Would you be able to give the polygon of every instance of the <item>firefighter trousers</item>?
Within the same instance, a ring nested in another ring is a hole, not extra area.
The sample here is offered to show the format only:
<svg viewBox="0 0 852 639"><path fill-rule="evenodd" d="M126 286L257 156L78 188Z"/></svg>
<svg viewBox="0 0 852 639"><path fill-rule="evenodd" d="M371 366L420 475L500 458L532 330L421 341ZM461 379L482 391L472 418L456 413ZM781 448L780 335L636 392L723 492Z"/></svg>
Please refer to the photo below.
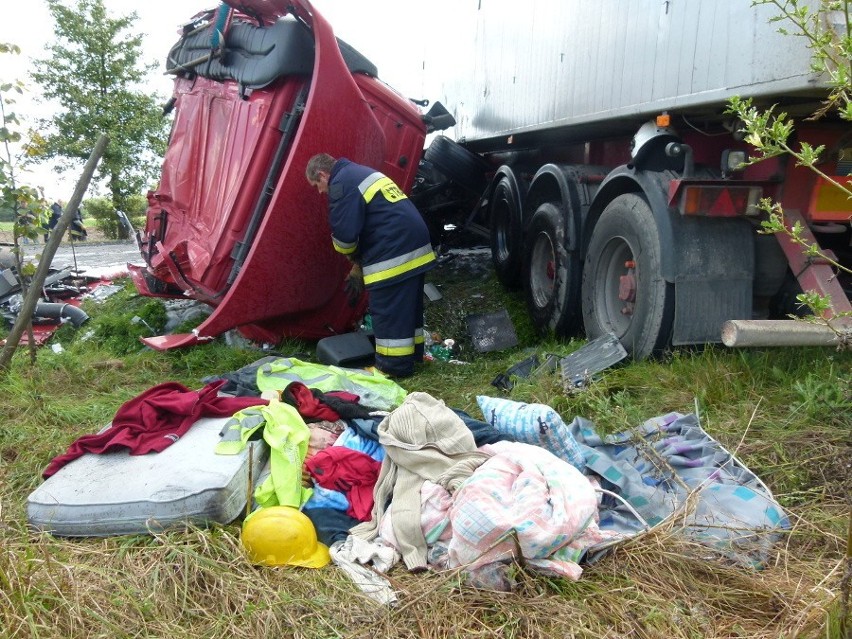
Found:
<svg viewBox="0 0 852 639"><path fill-rule="evenodd" d="M413 374L415 361L422 362L424 350L423 321L424 308L423 293L425 274L420 274L387 286L369 290L369 305L376 345L376 367L383 372L396 377L406 377Z"/></svg>

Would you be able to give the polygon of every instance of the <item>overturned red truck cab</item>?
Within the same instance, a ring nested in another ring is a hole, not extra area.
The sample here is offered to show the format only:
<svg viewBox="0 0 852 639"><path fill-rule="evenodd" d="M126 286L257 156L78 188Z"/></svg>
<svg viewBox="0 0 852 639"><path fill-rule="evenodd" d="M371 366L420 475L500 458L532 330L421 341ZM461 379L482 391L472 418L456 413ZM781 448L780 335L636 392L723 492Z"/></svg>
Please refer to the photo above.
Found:
<svg viewBox="0 0 852 639"><path fill-rule="evenodd" d="M332 249L325 202L306 182L304 170L310 156L322 151L377 168L408 192L416 175L426 133L453 125L454 121L438 103L427 113L377 79L377 68L351 47L336 39L330 25L306 0L229 0L218 9L199 14L186 27L169 54L167 70L175 76L171 105L176 113L158 187L149 193L145 227L138 236L145 266L129 265L132 279L142 295L196 299L214 307L210 316L190 334L149 337L145 343L158 350L192 345L236 328L248 339L275 343L285 336L312 339L352 330L364 311L365 300L351 307L342 286L349 263Z"/></svg>

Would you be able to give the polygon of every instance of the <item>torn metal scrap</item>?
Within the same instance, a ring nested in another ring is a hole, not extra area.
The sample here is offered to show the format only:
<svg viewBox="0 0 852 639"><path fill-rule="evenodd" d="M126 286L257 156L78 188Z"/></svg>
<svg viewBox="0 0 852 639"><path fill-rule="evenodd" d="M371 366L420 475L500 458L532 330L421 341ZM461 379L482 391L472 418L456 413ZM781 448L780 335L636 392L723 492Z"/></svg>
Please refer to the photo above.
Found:
<svg viewBox="0 0 852 639"><path fill-rule="evenodd" d="M429 301L433 302L439 301L444 298L442 294L434 284L428 282L424 284L424 293Z"/></svg>
<svg viewBox="0 0 852 639"><path fill-rule="evenodd" d="M515 385L515 379L528 379L537 377L545 373L551 373L555 371L559 360L559 356L551 353L547 354L543 363L540 360L537 354L533 354L510 367L505 373L500 373L492 380L491 385L506 391L510 391Z"/></svg>
<svg viewBox="0 0 852 639"><path fill-rule="evenodd" d="M90 299L99 303L104 301L114 294L121 290L123 287L119 285L103 283L99 285L89 292L84 295L82 299Z"/></svg>
<svg viewBox="0 0 852 639"><path fill-rule="evenodd" d="M594 375L606 369L627 357L627 353L615 334L608 333L588 342L588 343L576 351L563 358L559 362L562 374L563 385L566 393L582 388L588 385Z"/></svg>
<svg viewBox="0 0 852 639"><path fill-rule="evenodd" d="M45 280L42 290L44 297L38 301L33 313L32 324L33 340L36 345L43 345L59 327L66 322L78 328L90 318L79 307L82 299L103 284L110 284L108 281L81 275L69 267L49 273ZM23 301L20 284L12 269L4 269L0 274L0 317L10 324L14 324L20 311ZM25 333L20 340L20 345L28 344L28 337Z"/></svg>

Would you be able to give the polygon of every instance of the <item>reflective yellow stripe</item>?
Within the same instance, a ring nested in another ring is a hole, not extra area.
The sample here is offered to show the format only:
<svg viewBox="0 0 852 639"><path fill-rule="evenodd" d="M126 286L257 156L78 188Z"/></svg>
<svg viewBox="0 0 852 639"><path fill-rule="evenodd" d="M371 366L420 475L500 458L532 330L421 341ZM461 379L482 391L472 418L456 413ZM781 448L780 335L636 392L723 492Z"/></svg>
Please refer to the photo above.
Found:
<svg viewBox="0 0 852 639"><path fill-rule="evenodd" d="M382 339L376 338L375 350L377 354L388 356L403 356L413 354L415 349L413 338L404 339Z"/></svg>
<svg viewBox="0 0 852 639"><path fill-rule="evenodd" d="M370 203L373 198L382 188L393 184L392 180L386 177L382 177L371 184L369 188L364 191L363 196L366 203Z"/></svg>
<svg viewBox="0 0 852 639"><path fill-rule="evenodd" d="M358 187L366 203L370 203L377 193L381 191L383 195L388 202L396 202L407 198L403 191L389 178L378 172L375 172L363 180Z"/></svg>
<svg viewBox="0 0 852 639"><path fill-rule="evenodd" d="M392 278L431 262L435 260L435 255L432 253L417 258L406 263L392 268L374 273L368 276L365 272L364 279L365 284L370 284Z"/></svg>
<svg viewBox="0 0 852 639"><path fill-rule="evenodd" d="M369 284L389 279L429 263L435 260L435 256L430 243L420 248L401 256L363 267L365 284Z"/></svg>
<svg viewBox="0 0 852 639"><path fill-rule="evenodd" d="M417 329L415 329L414 340L414 344L421 344L425 343L425 339L422 327Z"/></svg>
<svg viewBox="0 0 852 639"><path fill-rule="evenodd" d="M348 243L339 241L332 235L332 242L334 247L336 251L342 254L346 255L354 253L357 249L357 242Z"/></svg>
<svg viewBox="0 0 852 639"><path fill-rule="evenodd" d="M359 184L358 188L362 195L366 203L370 203L375 194L381 187L383 181L389 181L389 179L380 172L373 172Z"/></svg>
<svg viewBox="0 0 852 639"><path fill-rule="evenodd" d="M284 380L288 383L281 387L283 388L291 382L296 381L300 382L307 386L317 386L332 377L330 373L321 374L313 378L307 379L295 374L283 372L270 372L264 369L263 373L266 378L277 378L277 380ZM284 360L287 366L292 367L293 365L289 364L289 360Z"/></svg>
<svg viewBox="0 0 852 639"><path fill-rule="evenodd" d="M415 349L413 345L409 347L386 348L384 347L376 347L376 352L381 355L386 356L403 356L410 355L414 354Z"/></svg>

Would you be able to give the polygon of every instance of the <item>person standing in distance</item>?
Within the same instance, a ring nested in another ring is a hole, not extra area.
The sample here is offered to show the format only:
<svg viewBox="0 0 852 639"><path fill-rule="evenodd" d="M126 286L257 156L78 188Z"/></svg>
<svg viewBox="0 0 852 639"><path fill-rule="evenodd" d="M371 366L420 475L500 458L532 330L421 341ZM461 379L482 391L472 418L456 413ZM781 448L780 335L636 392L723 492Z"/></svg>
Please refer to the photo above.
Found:
<svg viewBox="0 0 852 639"><path fill-rule="evenodd" d="M50 234L56 226L63 212L64 204L61 200L57 200L50 205L51 214L45 226L43 226L44 230L44 240L46 244Z"/></svg>
<svg viewBox="0 0 852 639"><path fill-rule="evenodd" d="M357 300L364 285L368 291L376 351L376 367L382 372L395 377L406 377L412 375L415 361L422 361L424 345L423 332L423 289L426 272L435 266L436 257L431 245L429 231L419 212L403 192L390 178L369 167L357 164L345 158L336 159L327 153L320 153L310 159L306 168L306 178L322 194L328 194L330 224L334 249L354 263L347 280L347 288L351 300Z"/></svg>

